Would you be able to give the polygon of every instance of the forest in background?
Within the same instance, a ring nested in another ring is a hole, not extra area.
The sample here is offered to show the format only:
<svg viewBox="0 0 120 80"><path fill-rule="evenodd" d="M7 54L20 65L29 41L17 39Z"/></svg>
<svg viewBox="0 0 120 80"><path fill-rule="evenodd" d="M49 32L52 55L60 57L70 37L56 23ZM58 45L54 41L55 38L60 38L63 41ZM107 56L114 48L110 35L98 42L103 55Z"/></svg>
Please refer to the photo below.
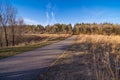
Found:
<svg viewBox="0 0 120 80"><path fill-rule="evenodd" d="M14 27L10 26L12 25L6 26L6 32L7 36L8 44L10 43L10 45L12 45L13 39L13 34L14 36L14 43L13 47L17 41L18 44L19 42L19 40L22 39L25 34L69 34L73 35L86 34L90 34L88 35L93 34L91 35L95 34L110 35L120 35L120 25L116 24L105 23L101 24L94 23L92 24L86 24L84 23L76 24L73 26L70 24L59 24L59 23L57 24L44 26L40 25L27 25L23 24L23 21L25 20L21 19L22 20L18 23L20 24L15 24ZM3 27L0 27L0 39L1 47L3 44L4 46L6 42L4 41L6 40L5 37L6 39L5 35L5 31ZM12 28L13 29L15 30L13 32Z"/></svg>

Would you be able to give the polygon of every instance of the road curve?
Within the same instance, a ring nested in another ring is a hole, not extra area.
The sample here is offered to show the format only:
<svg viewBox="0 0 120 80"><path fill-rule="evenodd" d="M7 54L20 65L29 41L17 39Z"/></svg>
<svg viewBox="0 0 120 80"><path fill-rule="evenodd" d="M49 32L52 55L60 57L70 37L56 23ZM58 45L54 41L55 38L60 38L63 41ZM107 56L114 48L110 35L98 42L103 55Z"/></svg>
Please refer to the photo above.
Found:
<svg viewBox="0 0 120 80"><path fill-rule="evenodd" d="M32 51L25 52L21 54L15 55L15 56L0 60L0 80L35 80L38 76L40 73L44 72L45 68L49 67L50 64L62 53L63 53L66 48L68 48L74 40L76 37L77 36L73 36L67 39L53 44L40 48L36 49Z"/></svg>

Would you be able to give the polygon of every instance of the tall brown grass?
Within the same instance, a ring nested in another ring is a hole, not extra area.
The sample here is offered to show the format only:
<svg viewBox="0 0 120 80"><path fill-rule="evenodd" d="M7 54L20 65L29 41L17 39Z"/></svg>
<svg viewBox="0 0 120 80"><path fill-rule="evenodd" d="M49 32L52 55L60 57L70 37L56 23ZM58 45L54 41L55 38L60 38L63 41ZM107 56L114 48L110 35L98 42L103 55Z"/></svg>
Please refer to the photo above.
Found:
<svg viewBox="0 0 120 80"><path fill-rule="evenodd" d="M110 35L112 36L102 35L80 35L77 37L76 44L83 44L89 46L90 46L89 49L89 53L93 55L93 62L94 72L96 76L96 80L119 80L120 76L120 68L119 70L120 66L120 60L119 62L120 58L120 36L114 36Z"/></svg>
<svg viewBox="0 0 120 80"><path fill-rule="evenodd" d="M90 35L80 34L82 35L78 35L77 40L78 43L82 42L86 42L97 43L102 43L115 44L120 44L120 36L115 35L117 36L113 35L109 35L111 36L105 35Z"/></svg>
<svg viewBox="0 0 120 80"><path fill-rule="evenodd" d="M28 45L44 42L51 41L55 41L64 39L70 36L70 34L24 34L23 36L22 34L21 42L17 45L15 46Z"/></svg>

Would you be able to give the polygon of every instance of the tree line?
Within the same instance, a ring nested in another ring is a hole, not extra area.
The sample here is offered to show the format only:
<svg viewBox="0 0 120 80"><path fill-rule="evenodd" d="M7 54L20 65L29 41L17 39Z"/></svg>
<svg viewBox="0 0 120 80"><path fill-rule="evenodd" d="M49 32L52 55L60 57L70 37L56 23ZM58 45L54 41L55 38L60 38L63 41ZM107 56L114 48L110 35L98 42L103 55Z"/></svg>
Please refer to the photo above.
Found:
<svg viewBox="0 0 120 80"><path fill-rule="evenodd" d="M95 23L91 24L85 23L79 23L78 25L78 23L73 26L70 24L58 24L60 23L57 24L44 26L40 25L23 25L24 27L23 26L24 30L23 29L24 33L46 33L53 34L51 33L56 34L54 33L59 34L59 33L66 34L97 34L112 35L120 35L120 25L118 24L104 23L99 24Z"/></svg>
<svg viewBox="0 0 120 80"><path fill-rule="evenodd" d="M51 33L56 34L60 34L58 33L65 34L77 34L75 35L82 34L96 34L111 35L120 35L120 25L118 24L104 23L99 24L95 23L87 24L89 23L78 23L73 26L70 24L58 24L60 23L57 24L44 26L40 25L24 25L24 33L46 33L53 34Z"/></svg>
<svg viewBox="0 0 120 80"><path fill-rule="evenodd" d="M32 33L41 34L45 33L48 34L61 34L59 33L64 34L72 34L73 33L72 29L73 31L72 26L71 24L61 24L57 23L59 24L49 25L44 26L40 25L22 25L22 30L23 28L22 33L25 34L34 34Z"/></svg>
<svg viewBox="0 0 120 80"><path fill-rule="evenodd" d="M118 24L105 23L99 24L95 23L91 24L79 23L81 24L76 23L78 24L75 24L73 32L75 34L98 34L111 35L120 35L120 25Z"/></svg>

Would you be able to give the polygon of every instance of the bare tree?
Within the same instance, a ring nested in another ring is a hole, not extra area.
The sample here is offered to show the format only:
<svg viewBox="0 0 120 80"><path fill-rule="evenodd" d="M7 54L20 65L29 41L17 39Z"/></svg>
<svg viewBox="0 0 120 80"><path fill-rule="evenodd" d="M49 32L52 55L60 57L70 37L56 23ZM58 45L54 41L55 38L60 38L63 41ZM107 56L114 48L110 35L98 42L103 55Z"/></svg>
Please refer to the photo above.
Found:
<svg viewBox="0 0 120 80"><path fill-rule="evenodd" d="M16 20L16 15L17 11L14 7L10 5L9 8L9 24L11 28L12 36L12 46L16 45L15 44L15 28L14 30L16 22L15 18Z"/></svg>
<svg viewBox="0 0 120 80"><path fill-rule="evenodd" d="M8 9L9 6L7 6L7 3L3 5L1 5L1 14L0 19L1 17L1 22L0 22L2 27L3 27L4 32L5 36L6 46L8 46L8 40L7 31L7 27L9 16L8 15L8 11L9 7Z"/></svg>
<svg viewBox="0 0 120 80"><path fill-rule="evenodd" d="M6 0L5 3L1 4L3 3L1 1L0 10L0 26L2 26L4 32L5 42L7 47L9 44L8 36L7 29L8 26L11 26L12 36L12 45L14 46L15 41L14 32L14 26L15 22L16 14L17 13L15 8L12 6L8 0Z"/></svg>

